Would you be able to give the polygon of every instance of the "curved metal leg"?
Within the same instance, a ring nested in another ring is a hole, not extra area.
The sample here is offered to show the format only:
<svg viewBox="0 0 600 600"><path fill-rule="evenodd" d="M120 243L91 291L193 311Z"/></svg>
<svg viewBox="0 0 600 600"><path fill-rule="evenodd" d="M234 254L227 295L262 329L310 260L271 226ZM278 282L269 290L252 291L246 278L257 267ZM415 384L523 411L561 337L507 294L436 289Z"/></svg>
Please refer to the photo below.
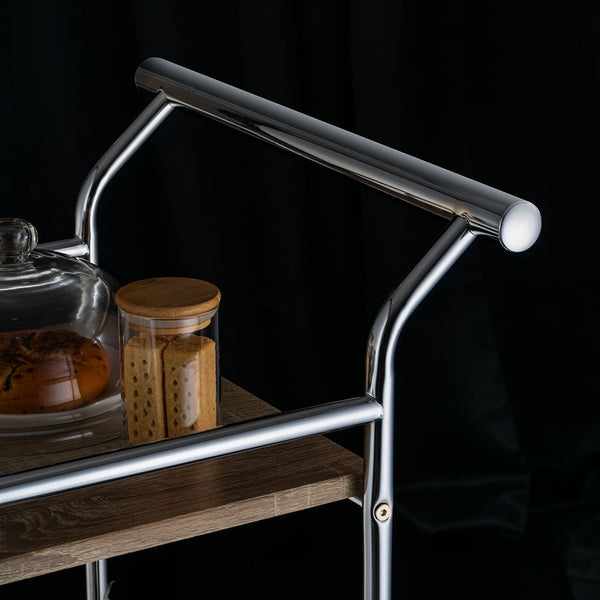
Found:
<svg viewBox="0 0 600 600"><path fill-rule="evenodd" d="M141 113L136 119L105 153L91 170L83 183L78 196L76 211L76 239L81 241L89 247L89 260L94 263L98 263L98 254L96 228L96 215L99 199L105 187L112 178L127 161L169 115L175 107L166 99L165 93L159 92L152 101Z"/></svg>
<svg viewBox="0 0 600 600"><path fill-rule="evenodd" d="M432 248L388 298L378 314L369 338L367 361L367 394L379 401L383 408L383 416L381 420L367 424L365 432L365 489L363 503L364 577L364 600L390 600L392 575L393 458L394 426L394 355L399 335L405 323L415 309L436 284L469 246L475 238L464 219L456 218Z"/></svg>

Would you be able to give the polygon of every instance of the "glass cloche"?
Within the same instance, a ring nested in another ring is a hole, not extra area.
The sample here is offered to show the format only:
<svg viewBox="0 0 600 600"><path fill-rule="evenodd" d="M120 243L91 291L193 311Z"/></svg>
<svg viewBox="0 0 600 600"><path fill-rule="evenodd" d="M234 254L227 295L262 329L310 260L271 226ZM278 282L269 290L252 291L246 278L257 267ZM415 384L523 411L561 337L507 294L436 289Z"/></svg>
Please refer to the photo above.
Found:
<svg viewBox="0 0 600 600"><path fill-rule="evenodd" d="M52 451L57 452L118 440L123 434L123 416L120 391L117 308L113 299L117 286L112 277L98 267L84 260L37 248L37 231L31 224L21 219L0 219L0 451L28 455Z"/></svg>

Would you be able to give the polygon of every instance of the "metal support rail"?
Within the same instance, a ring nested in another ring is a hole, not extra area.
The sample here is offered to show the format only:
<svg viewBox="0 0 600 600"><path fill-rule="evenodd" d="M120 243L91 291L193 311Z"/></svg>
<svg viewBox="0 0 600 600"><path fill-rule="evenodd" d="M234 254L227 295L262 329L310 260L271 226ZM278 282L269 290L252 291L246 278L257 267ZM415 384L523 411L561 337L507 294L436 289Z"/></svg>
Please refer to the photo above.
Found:
<svg viewBox="0 0 600 600"><path fill-rule="evenodd" d="M541 230L541 216L536 206L526 201L202 75L159 58L146 59L136 71L135 80L138 86L156 96L92 169L81 187L77 202L75 239L40 246L97 261L96 210L106 184L176 107L182 107L214 119L250 135L328 167L383 192L452 221L446 231L384 303L373 324L367 347L367 384L365 396L269 417L193 436L120 451L24 473L0 478L0 504L60 491L276 443L356 425L365 424L365 486L362 504L364 549L364 600L391 600L392 560L394 403L395 389L394 355L400 333L409 316L479 234L496 238L508 251L521 252L535 244ZM101 562L88 565L88 600L96 600L107 595L106 568Z"/></svg>
<svg viewBox="0 0 600 600"><path fill-rule="evenodd" d="M231 425L192 436L169 439L156 444L133 447L6 476L0 478L0 505L40 497L141 474L243 451L364 424L380 419L383 412L379 403L368 396L360 398L344 400L284 413Z"/></svg>

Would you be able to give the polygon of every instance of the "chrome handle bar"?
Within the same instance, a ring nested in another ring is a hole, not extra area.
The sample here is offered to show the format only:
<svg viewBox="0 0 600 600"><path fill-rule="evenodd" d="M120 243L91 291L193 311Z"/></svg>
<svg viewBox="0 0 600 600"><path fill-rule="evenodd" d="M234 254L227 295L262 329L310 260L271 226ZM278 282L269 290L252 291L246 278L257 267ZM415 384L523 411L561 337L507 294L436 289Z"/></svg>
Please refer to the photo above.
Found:
<svg viewBox="0 0 600 600"><path fill-rule="evenodd" d="M81 249L79 255L86 256L93 262L97 261L95 214L103 189L121 167L176 107L185 107L335 170L363 183L416 206L449 219L460 217L466 220L472 233L493 236L507 249L519 253L532 246L539 236L541 228L541 213L532 203L316 119L159 58L149 58L141 63L135 74L136 85L142 89L155 93L155 98L107 151L89 173L80 190L77 204L76 239L70 246Z"/></svg>
<svg viewBox="0 0 600 600"><path fill-rule="evenodd" d="M497 237L506 249L519 252L527 249L537 240L541 226L540 213L534 205L521 199L316 119L159 58L148 58L138 68L134 78L139 88L156 93L162 90L169 102L201 113L261 139L322 164L370 186L448 219L460 216L466 219L472 231Z"/></svg>

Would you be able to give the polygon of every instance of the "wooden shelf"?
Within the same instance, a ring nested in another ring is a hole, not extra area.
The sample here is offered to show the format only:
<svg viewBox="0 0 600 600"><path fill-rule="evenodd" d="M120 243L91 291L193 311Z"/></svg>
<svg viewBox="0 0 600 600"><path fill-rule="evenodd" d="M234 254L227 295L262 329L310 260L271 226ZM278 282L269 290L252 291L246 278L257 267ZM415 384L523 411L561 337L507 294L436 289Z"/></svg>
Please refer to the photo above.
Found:
<svg viewBox="0 0 600 600"><path fill-rule="evenodd" d="M42 499L23 502L0 509L0 585L216 531L361 495L363 484L362 459L322 435L308 438L91 487ZM223 423L228 424L277 413L276 409L228 381L223 379L222 390Z"/></svg>

